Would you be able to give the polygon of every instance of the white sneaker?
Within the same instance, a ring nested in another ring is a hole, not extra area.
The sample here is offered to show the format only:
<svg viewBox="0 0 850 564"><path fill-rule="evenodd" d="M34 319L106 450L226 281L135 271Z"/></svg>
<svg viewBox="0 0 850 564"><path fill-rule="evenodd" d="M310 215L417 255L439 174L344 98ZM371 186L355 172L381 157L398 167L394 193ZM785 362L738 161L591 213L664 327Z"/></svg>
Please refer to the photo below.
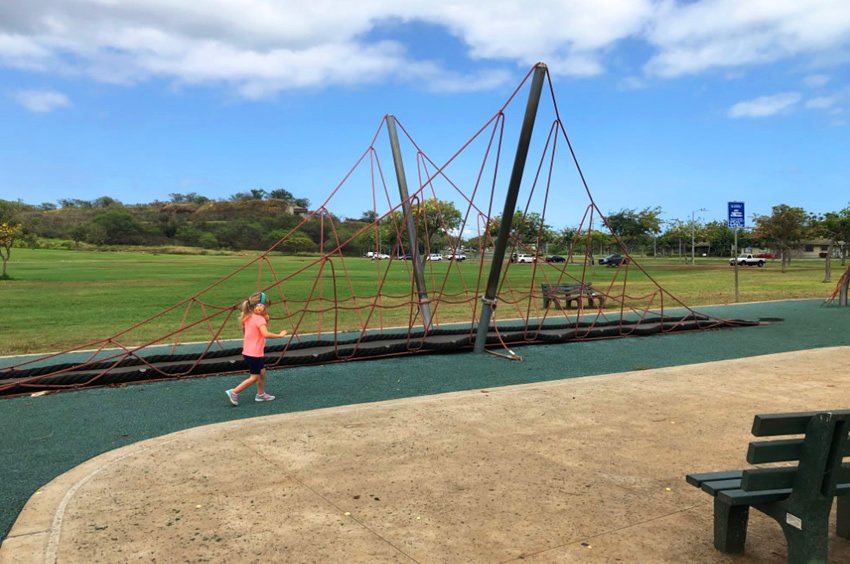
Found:
<svg viewBox="0 0 850 564"><path fill-rule="evenodd" d="M238 394L237 394L231 389L226 391L229 400L232 405L237 406L238 404Z"/></svg>
<svg viewBox="0 0 850 564"><path fill-rule="evenodd" d="M262 393L264 394L259 394L255 396L255 401L257 402L273 401L276 397L267 393Z"/></svg>

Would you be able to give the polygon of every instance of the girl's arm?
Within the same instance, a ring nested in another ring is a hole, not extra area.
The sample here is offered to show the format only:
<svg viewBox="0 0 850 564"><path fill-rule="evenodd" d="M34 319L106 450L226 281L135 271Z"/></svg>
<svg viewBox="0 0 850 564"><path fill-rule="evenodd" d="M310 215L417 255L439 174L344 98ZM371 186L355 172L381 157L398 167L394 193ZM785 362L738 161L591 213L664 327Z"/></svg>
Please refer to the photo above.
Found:
<svg viewBox="0 0 850 564"><path fill-rule="evenodd" d="M287 331L285 329L279 333L273 333L269 331L266 325L260 325L259 329L264 338L272 338L283 337L287 335Z"/></svg>

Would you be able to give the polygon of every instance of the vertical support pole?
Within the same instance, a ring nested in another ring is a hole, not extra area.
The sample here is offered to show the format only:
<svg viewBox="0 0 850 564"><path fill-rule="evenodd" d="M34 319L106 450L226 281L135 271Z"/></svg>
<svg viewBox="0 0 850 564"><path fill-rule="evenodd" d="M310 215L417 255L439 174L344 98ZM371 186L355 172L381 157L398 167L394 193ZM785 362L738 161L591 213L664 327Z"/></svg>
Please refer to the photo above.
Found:
<svg viewBox="0 0 850 564"><path fill-rule="evenodd" d="M483 352L495 302L501 270L512 226L512 222L529 147L544 80L547 70L546 64L538 63L535 68L530 88L528 100L513 167L508 187L501 223L495 246L485 294L482 299L483 303L482 309L473 350L477 353Z"/></svg>
<svg viewBox="0 0 850 564"><path fill-rule="evenodd" d="M740 301L739 296L739 273L738 271L739 267L737 258L738 254L738 228L735 228L734 233L734 250L733 254L734 262L734 269L735 291L735 301L736 303Z"/></svg>
<svg viewBox="0 0 850 564"><path fill-rule="evenodd" d="M387 114L386 121L391 147L406 226L409 247L411 251L415 283L417 288L419 307L422 314L424 327L426 332L430 329L432 320L430 306L418 244L417 234L411 209L405 172L398 139L395 116Z"/></svg>

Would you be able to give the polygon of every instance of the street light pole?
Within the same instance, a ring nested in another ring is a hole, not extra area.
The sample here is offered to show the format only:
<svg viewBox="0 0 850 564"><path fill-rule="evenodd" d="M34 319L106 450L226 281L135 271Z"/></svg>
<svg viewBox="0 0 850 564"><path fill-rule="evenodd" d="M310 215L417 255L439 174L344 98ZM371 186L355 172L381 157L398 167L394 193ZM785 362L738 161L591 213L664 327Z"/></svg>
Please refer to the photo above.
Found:
<svg viewBox="0 0 850 564"><path fill-rule="evenodd" d="M700 208L700 209L692 211L692 221L691 225L692 233L692 239L691 260L691 264L694 265L695 263L695 214L697 211L701 212L708 211L704 208Z"/></svg>

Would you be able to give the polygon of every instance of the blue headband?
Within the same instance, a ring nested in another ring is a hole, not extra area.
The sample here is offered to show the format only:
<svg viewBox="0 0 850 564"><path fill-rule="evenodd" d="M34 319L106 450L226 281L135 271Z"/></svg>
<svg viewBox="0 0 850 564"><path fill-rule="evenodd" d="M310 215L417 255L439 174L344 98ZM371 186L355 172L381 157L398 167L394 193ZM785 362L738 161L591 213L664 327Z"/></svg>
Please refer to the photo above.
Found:
<svg viewBox="0 0 850 564"><path fill-rule="evenodd" d="M260 295L260 299L259 304L265 305L266 303L266 294L263 292L261 292Z"/></svg>

